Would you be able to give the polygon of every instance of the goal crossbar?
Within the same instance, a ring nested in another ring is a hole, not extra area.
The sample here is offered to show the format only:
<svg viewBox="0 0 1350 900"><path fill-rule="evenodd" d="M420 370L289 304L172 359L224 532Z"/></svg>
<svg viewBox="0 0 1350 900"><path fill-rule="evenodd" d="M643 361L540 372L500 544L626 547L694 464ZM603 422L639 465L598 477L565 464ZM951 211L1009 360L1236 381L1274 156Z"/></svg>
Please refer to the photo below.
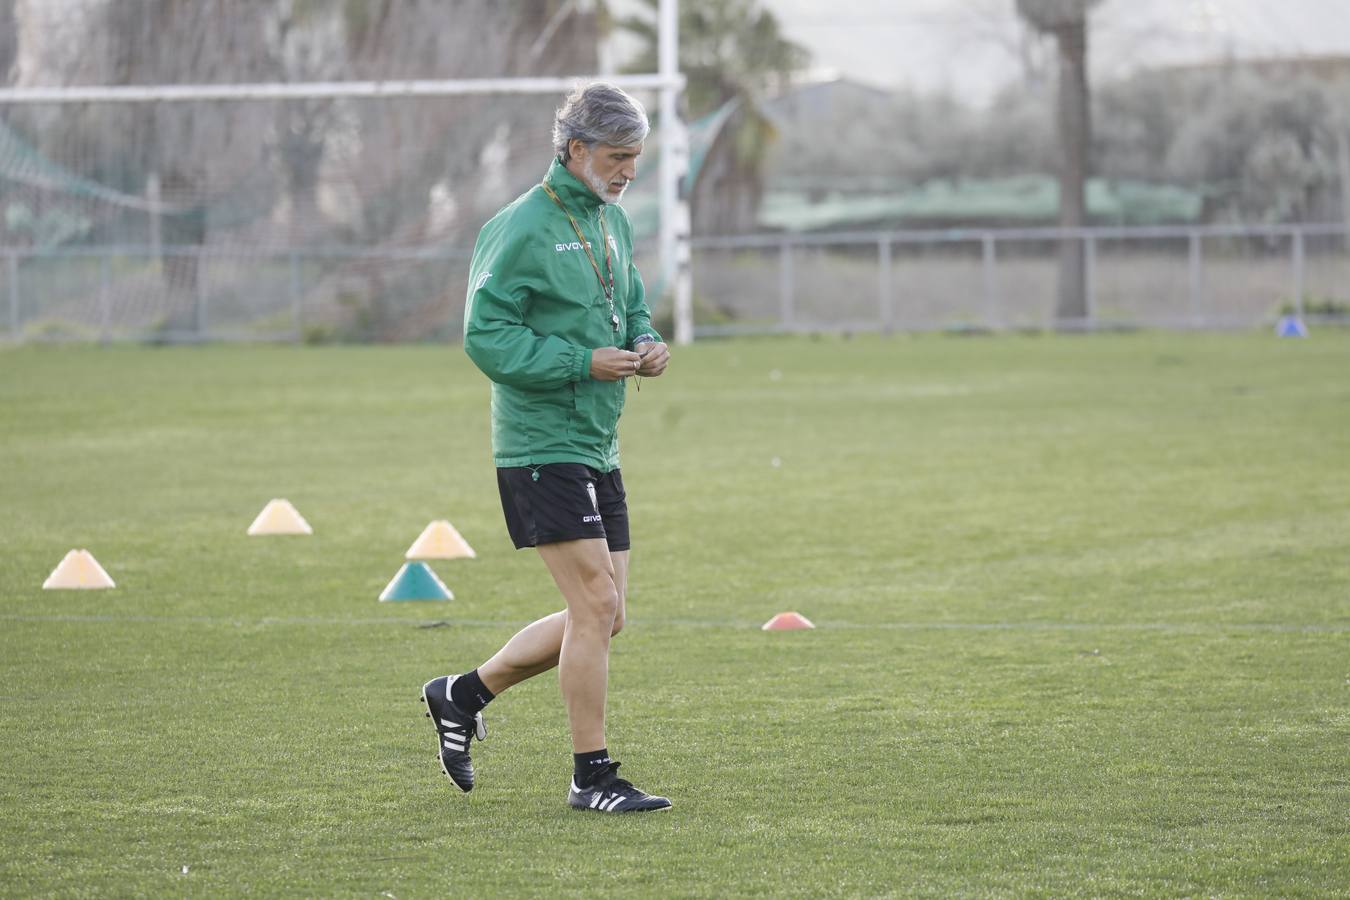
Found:
<svg viewBox="0 0 1350 900"><path fill-rule="evenodd" d="M570 92L578 83L605 81L627 90L683 90L686 80L682 72L672 76L653 74L629 75L470 79L355 81L236 84L77 86L9 88L0 90L0 104L43 104L113 102L184 102L189 101L417 97L518 94L554 94Z"/></svg>

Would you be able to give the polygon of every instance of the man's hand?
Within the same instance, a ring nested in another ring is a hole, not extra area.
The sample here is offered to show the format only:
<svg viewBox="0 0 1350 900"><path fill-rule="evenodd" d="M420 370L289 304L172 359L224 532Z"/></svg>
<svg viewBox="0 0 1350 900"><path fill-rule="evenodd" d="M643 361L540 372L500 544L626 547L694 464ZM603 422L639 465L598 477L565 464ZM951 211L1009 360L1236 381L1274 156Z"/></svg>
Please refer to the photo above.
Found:
<svg viewBox="0 0 1350 900"><path fill-rule="evenodd" d="M591 378L602 381L616 381L639 373L639 367L642 360L638 353L623 350L612 347L597 348L592 351L590 370Z"/></svg>
<svg viewBox="0 0 1350 900"><path fill-rule="evenodd" d="M670 360L670 356L667 344L663 342L643 343L635 346L635 350L641 358L640 366L636 374L648 377L655 377L661 375L665 370Z"/></svg>

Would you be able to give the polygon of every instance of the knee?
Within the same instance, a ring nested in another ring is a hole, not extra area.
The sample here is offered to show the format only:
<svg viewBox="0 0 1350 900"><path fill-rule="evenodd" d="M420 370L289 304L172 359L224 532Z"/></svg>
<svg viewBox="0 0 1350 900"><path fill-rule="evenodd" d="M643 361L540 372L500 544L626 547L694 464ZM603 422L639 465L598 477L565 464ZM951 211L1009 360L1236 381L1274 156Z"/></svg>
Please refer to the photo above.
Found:
<svg viewBox="0 0 1350 900"><path fill-rule="evenodd" d="M611 630L611 636L615 636L623 629L625 622L625 617L623 605L619 604L616 609Z"/></svg>
<svg viewBox="0 0 1350 900"><path fill-rule="evenodd" d="M588 582L587 597L584 612L594 622L616 630L620 623L620 606L618 592L612 578L606 573L602 573Z"/></svg>

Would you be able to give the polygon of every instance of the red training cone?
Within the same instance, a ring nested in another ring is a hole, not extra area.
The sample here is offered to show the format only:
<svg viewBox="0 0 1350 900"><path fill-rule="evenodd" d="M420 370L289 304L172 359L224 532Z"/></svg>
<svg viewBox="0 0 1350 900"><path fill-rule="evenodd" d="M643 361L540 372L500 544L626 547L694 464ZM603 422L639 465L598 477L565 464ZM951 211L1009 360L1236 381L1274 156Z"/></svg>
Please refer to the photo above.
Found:
<svg viewBox="0 0 1350 900"><path fill-rule="evenodd" d="M762 630L787 630L810 629L815 627L813 623L797 612L784 612L776 615L762 626Z"/></svg>

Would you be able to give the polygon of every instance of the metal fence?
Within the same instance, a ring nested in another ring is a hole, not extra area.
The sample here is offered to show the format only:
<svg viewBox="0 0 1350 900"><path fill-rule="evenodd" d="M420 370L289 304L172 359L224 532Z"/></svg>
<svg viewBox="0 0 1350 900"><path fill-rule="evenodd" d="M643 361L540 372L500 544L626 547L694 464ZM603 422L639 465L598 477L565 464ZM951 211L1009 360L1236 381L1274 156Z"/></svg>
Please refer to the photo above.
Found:
<svg viewBox="0 0 1350 900"><path fill-rule="evenodd" d="M1170 328L1247 328L1271 322L1285 307L1315 322L1319 314L1344 315L1350 308L1350 236L1345 225L1256 226L859 232L823 235L762 235L695 239L692 243L695 336L821 331L1155 327ZM95 246L49 250L0 247L0 301L8 328L1 329L12 341L451 340L459 339L470 255L466 248L424 247L405 249ZM1087 316L1064 322L1054 313L1059 245L1064 238L1083 242L1087 261ZM657 270L652 248L639 247L639 266L654 283ZM653 299L658 319L670 316L668 301Z"/></svg>
<svg viewBox="0 0 1350 900"><path fill-rule="evenodd" d="M390 249L169 246L154 248L148 246L97 246L38 251L0 247L7 334L15 341L150 341L172 343L208 341L390 341L446 339L459 335L470 251L440 247Z"/></svg>
<svg viewBox="0 0 1350 900"><path fill-rule="evenodd" d="M1347 225L1303 225L857 232L822 235L764 235L693 240L696 335L810 331L1155 327L1232 329L1271 322L1284 306L1293 312L1350 310L1350 255L1347 251ZM1082 241L1086 259L1086 316L1068 320L1055 316L1059 249L1061 240Z"/></svg>

